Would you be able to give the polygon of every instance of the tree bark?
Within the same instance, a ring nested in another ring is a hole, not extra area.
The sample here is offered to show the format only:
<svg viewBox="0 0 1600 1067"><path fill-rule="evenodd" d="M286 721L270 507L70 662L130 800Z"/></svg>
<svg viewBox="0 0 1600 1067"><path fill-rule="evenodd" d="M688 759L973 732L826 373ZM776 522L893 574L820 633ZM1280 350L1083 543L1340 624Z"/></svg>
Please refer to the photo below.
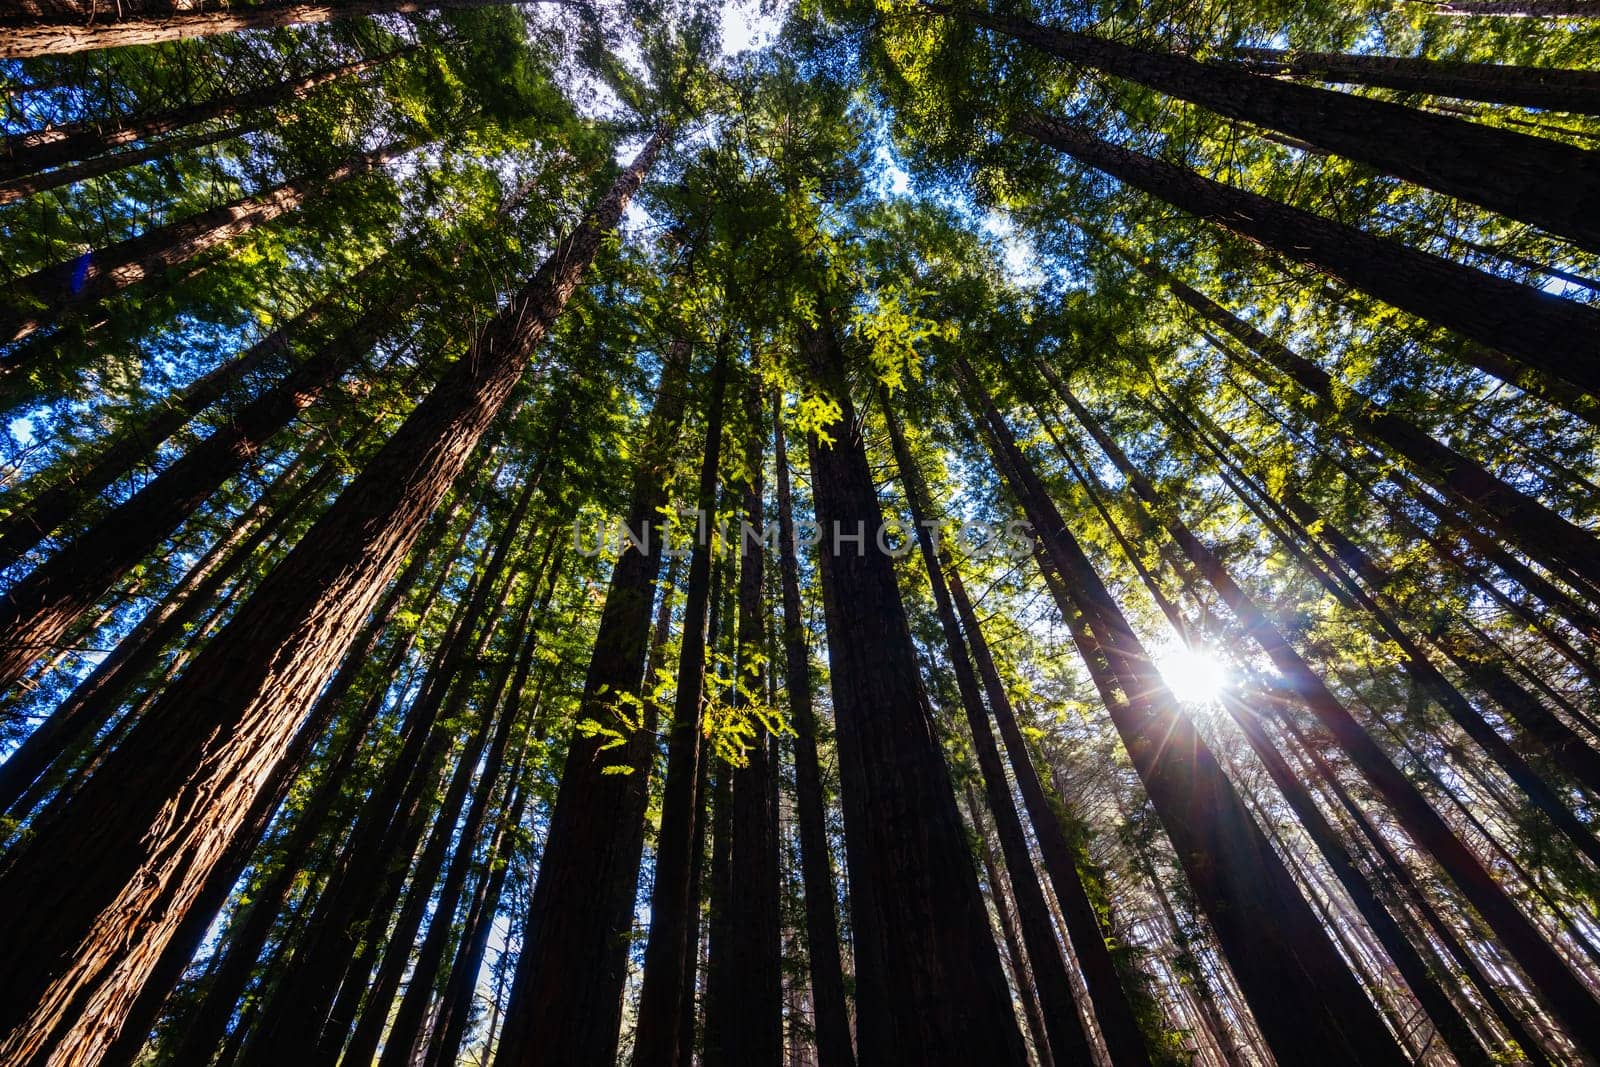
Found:
<svg viewBox="0 0 1600 1067"><path fill-rule="evenodd" d="M1446 0L1442 3L1432 0L1424 0L1433 5L1435 13L1450 16L1488 16L1565 19L1600 18L1600 4L1593 0Z"/></svg>
<svg viewBox="0 0 1600 1067"><path fill-rule="evenodd" d="M60 167L44 172L0 181L0 205L16 202L47 191L82 182L144 163L234 139L260 129L261 122L248 122L242 124L223 126L210 130L164 140L135 149L101 155L73 165Z"/></svg>
<svg viewBox="0 0 1600 1067"><path fill-rule="evenodd" d="M409 142L398 142L376 150L357 153L325 175L299 177L258 194L242 198L156 228L117 243L38 270L11 283L11 309L0 312L0 343L18 341L70 314L95 305L121 291L192 261L195 257L298 209L308 198L325 193L344 181L373 172L412 149Z"/></svg>
<svg viewBox="0 0 1600 1067"><path fill-rule="evenodd" d="M1403 1064L1405 1058L1213 756L1189 720L1180 711L1150 657L1066 525L993 404L967 369L961 372L1000 466L1072 600L1061 609L1068 618L1081 611L1126 700L1113 702L1108 710L1184 869L1275 1056L1286 1062L1324 1062L1333 1057L1366 1064Z"/></svg>
<svg viewBox="0 0 1600 1067"><path fill-rule="evenodd" d="M1600 311L1460 265L1251 193L1204 178L1193 171L1115 146L1074 125L1041 115L1017 119L1014 129L1179 208L1198 215L1238 235L1366 291L1386 303L1482 343L1532 368L1600 396L1600 364L1592 356L1600 340Z"/></svg>
<svg viewBox="0 0 1600 1067"><path fill-rule="evenodd" d="M1326 82L1358 85L1496 104L1600 116L1600 71L1478 63L1413 57L1297 51L1257 47L1238 47L1233 52L1251 70L1260 74L1314 78Z"/></svg>
<svg viewBox="0 0 1600 1067"><path fill-rule="evenodd" d="M1066 956L1057 940L1045 896L1037 878L1026 835L985 709L977 678L952 601L945 575L948 564L934 544L927 489L910 453L904 434L885 397L882 407L936 609L985 789L985 795L997 832L1027 956L1042 1010L1049 1041L1040 1058L1067 1064L1092 1062L1093 1056L1088 1033L1077 1005ZM1006 891L996 883L990 889L997 897Z"/></svg>
<svg viewBox="0 0 1600 1067"><path fill-rule="evenodd" d="M75 621L179 526L193 511L256 456L270 440L360 361L404 303L391 299L372 308L272 388L249 403L130 498L15 584L0 603L0 689L12 684L36 657L57 643Z"/></svg>
<svg viewBox="0 0 1600 1067"><path fill-rule="evenodd" d="M136 12L125 16L102 5L105 0L40 0L20 10L0 10L0 58L31 58L101 49L152 44L248 30L314 24L369 15L403 15L431 11L473 9L522 2L526 0L311 0L307 3L269 0L251 7L213 10L182 10L177 3L137 5ZM530 0L539 3L570 4L571 0Z"/></svg>
<svg viewBox="0 0 1600 1067"><path fill-rule="evenodd" d="M1416 184L1542 228L1590 251L1600 251L1600 157L1578 147L1366 97L1263 77L1224 62L1201 61L1182 55L1150 51L1089 35L981 12L962 12L958 16L1052 54L1199 105L1224 116L1260 125Z"/></svg>
<svg viewBox="0 0 1600 1067"><path fill-rule="evenodd" d="M841 959L834 881L826 824L826 808L817 751L817 721L813 705L810 659L800 587L791 490L780 395L775 403L774 430L779 526L779 550L785 662L784 683L794 732L795 804L798 828L817 1061L817 1067L855 1067Z"/></svg>
<svg viewBox="0 0 1600 1067"><path fill-rule="evenodd" d="M508 1067L615 1060L626 970L617 953L631 931L640 857L618 831L642 816L631 775L605 774L601 738L572 733L533 891L498 1057ZM656 514L668 502L665 488L684 412L691 349L687 341L670 342L632 488L629 529L650 531L649 551L625 550L615 562L576 717L614 726L613 693L639 693L644 674L654 584L660 571L662 530ZM656 744L653 731L630 751L636 761Z"/></svg>
<svg viewBox="0 0 1600 1067"><path fill-rule="evenodd" d="M808 442L817 523L825 539L820 552L846 832L857 977L858 1048L862 1063L1026 1064L1026 1054L939 740L936 736L891 558L869 545L884 523L859 421L848 391L845 357L835 330L833 306L824 298L818 300L818 326L800 325L800 346L815 384L840 407L842 418L829 431L837 439L829 445L813 434ZM832 537L862 535L859 554Z"/></svg>
<svg viewBox="0 0 1600 1067"><path fill-rule="evenodd" d="M19 180L31 177L47 178L41 172L79 160L96 160L123 147L184 128L219 119L232 118L244 112L302 101L319 87L372 69L416 49L408 47L370 58L365 58L316 71L303 77L239 93L148 114L107 121L83 121L8 135L0 146L0 203L5 203ZM155 152L145 158L158 158L164 151L175 150L179 142L169 141L146 145L144 151ZM29 193L53 186L29 187ZM198 135L217 137L215 133Z"/></svg>
<svg viewBox="0 0 1600 1067"><path fill-rule="evenodd" d="M472 346L245 605L57 818L37 828L11 868L0 875L0 942L12 947L13 963L0 978L0 1056L25 1062L49 1047L57 1056L91 1058L108 1042L208 876L242 828L252 802L365 617L515 387L529 361L647 173L667 135L658 131L595 207L483 331Z"/></svg>
<svg viewBox="0 0 1600 1067"><path fill-rule="evenodd" d="M689 912L692 906L691 873L695 826L703 814L696 810L696 783L702 758L700 739L705 684L706 628L714 549L710 532L716 506L728 365L726 342L719 344L711 376L705 439L695 504L704 518L696 540L690 566L673 717L669 727L665 776L651 900L651 921L645 953L633 1061L634 1067L672 1067L680 1051L679 1017L683 998L694 994L686 982L694 949L688 938Z"/></svg>

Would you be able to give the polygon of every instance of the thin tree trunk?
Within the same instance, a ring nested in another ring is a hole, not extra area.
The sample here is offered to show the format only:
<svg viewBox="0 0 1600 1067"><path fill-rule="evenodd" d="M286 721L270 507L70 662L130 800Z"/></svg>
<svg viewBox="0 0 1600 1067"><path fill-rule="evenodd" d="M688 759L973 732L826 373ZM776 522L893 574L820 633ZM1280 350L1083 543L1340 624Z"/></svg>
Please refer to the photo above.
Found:
<svg viewBox="0 0 1600 1067"><path fill-rule="evenodd" d="M1184 55L1151 51L1089 35L988 13L960 11L958 17L986 27L1048 53L1123 78L1223 115L1272 129L1405 180L1545 229L1590 251L1600 251L1600 163L1595 154L1567 144L1436 114L1386 101L1261 76L1225 62L1200 61Z"/></svg>
<svg viewBox="0 0 1600 1067"><path fill-rule="evenodd" d="M818 325L800 325L800 345L814 381L840 407L841 419L829 430L835 441L808 440L817 523L826 539L820 553L846 833L856 961L859 1053L862 1063L1026 1064L1026 1054L939 740L936 736L891 558L869 544L884 524L860 423L848 391L845 360L827 298L818 300ZM846 549L845 536L863 538Z"/></svg>
<svg viewBox="0 0 1600 1067"><path fill-rule="evenodd" d="M0 147L0 204L18 181L73 161L97 159L135 142L146 142L167 133L214 120L234 117L249 111L302 101L319 87L369 70L416 49L412 46L370 58L364 58L317 71L300 78L155 113L105 121L84 121L8 135ZM154 150L158 159L162 149L174 150L179 142L169 141L146 145L146 150Z"/></svg>
<svg viewBox="0 0 1600 1067"><path fill-rule="evenodd" d="M126 16L102 6L102 0L38 0L34 10L0 15L0 58L29 58L136 45L146 45L248 30L314 24L369 15L403 15L431 11L472 9L524 2L569 4L572 0L311 0L307 2L268 1L244 8L224 8L212 11L177 9L177 5L139 5L137 12Z"/></svg>
<svg viewBox="0 0 1600 1067"><path fill-rule="evenodd" d="M1083 614L1127 701L1110 704L1111 717L1237 978L1276 1057L1289 1062L1322 1062L1334 1057L1365 1064L1404 1063L1404 1057L1261 832L1192 723L1180 711L1150 657L1065 524L1000 415L968 371L962 372L992 442L996 459L1060 575L1072 603L1062 605L1063 615Z"/></svg>
<svg viewBox="0 0 1600 1067"><path fill-rule="evenodd" d="M1043 1011L1049 1042L1040 1057L1066 1064L1092 1062L1090 1039L1077 1003L1069 972L1070 963L1057 940L1045 896L1037 878L1027 840L982 699L978 681L952 601L945 574L947 567L933 541L927 490L885 394L882 407L936 609L985 788L989 810L995 824L1031 970ZM1004 894L1004 886L991 885L992 895Z"/></svg>
<svg viewBox="0 0 1600 1067"><path fill-rule="evenodd" d="M1488 16L1563 19L1600 18L1600 3L1595 0L1447 0L1441 3L1436 0L1423 0L1432 5L1435 13L1450 16Z"/></svg>
<svg viewBox="0 0 1600 1067"><path fill-rule="evenodd" d="M645 955L633 1060L634 1067L672 1067L680 1051L679 1017L683 998L694 993L686 984L693 948L688 942L689 910L695 906L690 884L695 827L702 814L695 807L697 771L701 760L700 732L705 689L706 625L714 549L711 530L717 497L728 358L725 343L719 344L712 374L696 504L703 518L691 558L673 717L668 732L667 760L651 900L651 921Z"/></svg>
<svg viewBox="0 0 1600 1067"><path fill-rule="evenodd" d="M732 807L730 814L730 922L736 934L732 947L725 1047L729 1063L746 1067L781 1067L783 1046L782 937L779 892L780 871L776 812L771 802L771 784L778 770L770 758L767 731L757 722L756 735L746 751L746 764L731 769ZM763 590L766 545L761 538L765 516L763 471L766 433L759 375L753 371L746 389L745 412L748 438L744 458L746 481L742 503L743 518L754 538L742 530L737 539L739 566L736 665L740 685L733 700L735 713L761 698L766 687L766 669L762 660L767 643Z"/></svg>
<svg viewBox="0 0 1600 1067"><path fill-rule="evenodd" d="M0 689L13 683L36 657L54 645L76 620L165 539L189 514L253 459L268 442L362 359L404 302L391 300L371 309L265 393L250 402L137 493L14 585L0 602Z"/></svg>
<svg viewBox="0 0 1600 1067"><path fill-rule="evenodd" d="M574 734L570 740L531 899L498 1058L507 1067L615 1060L626 971L615 952L631 929L640 855L619 831L638 808L632 775L605 774L604 738ZM576 719L614 724L613 693L638 693L643 680L654 584L660 572L662 529L655 516L666 501L666 484L684 411L691 349L687 341L670 342L634 480L629 517L631 531L648 531L649 551L624 550L614 565ZM656 743L653 733L629 750L636 761Z"/></svg>
<svg viewBox="0 0 1600 1067"><path fill-rule="evenodd" d="M1600 339L1600 311L1433 256L1266 198L1206 178L1190 170L1113 145L1072 124L1037 114L1016 120L1014 129L1169 203L1291 259L1304 262L1391 305L1493 348L1531 368L1600 396L1600 365L1591 356Z"/></svg>
<svg viewBox="0 0 1600 1067"><path fill-rule="evenodd" d="M94 306L116 293L192 261L195 257L296 210L311 197L323 194L344 181L374 172L412 149L411 142L397 142L379 149L357 153L325 175L303 176L266 190L167 224L109 246L40 269L11 283L11 309L0 313L0 343L18 341L72 313Z"/></svg>
<svg viewBox="0 0 1600 1067"><path fill-rule="evenodd" d="M224 629L206 648L65 810L31 836L12 868L0 875L0 942L12 947L13 964L0 977L0 1057L26 1061L48 1047L58 1056L90 1059L111 1040L160 955L271 777L309 707L399 565L518 382L532 356L653 163L667 135L661 130L478 339Z"/></svg>
<svg viewBox="0 0 1600 1067"><path fill-rule="evenodd" d="M51 190L82 182L144 163L231 140L261 128L262 122L252 121L159 141L140 148L102 155L68 166L64 166L44 172L0 181L0 205L16 202Z"/></svg>
<svg viewBox="0 0 1600 1067"><path fill-rule="evenodd" d="M1233 52L1254 72L1267 75L1307 77L1326 82L1352 84L1519 107L1535 108L1600 116L1600 71L1478 63L1416 57L1312 52L1255 47L1237 47Z"/></svg>
<svg viewBox="0 0 1600 1067"><path fill-rule="evenodd" d="M835 889L826 826L826 808L817 751L817 721L813 705L810 660L800 588L791 491L780 395L775 402L774 428L779 525L779 549L785 660L784 682L794 732L795 804L800 843L807 943L818 1067L855 1067L840 951Z"/></svg>

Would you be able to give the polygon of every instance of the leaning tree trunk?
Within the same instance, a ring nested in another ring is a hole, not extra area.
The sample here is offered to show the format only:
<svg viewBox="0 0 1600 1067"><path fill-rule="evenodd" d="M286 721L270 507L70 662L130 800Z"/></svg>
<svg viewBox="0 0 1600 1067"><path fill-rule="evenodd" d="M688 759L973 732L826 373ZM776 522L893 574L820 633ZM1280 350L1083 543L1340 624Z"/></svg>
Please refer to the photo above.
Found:
<svg viewBox="0 0 1600 1067"><path fill-rule="evenodd" d="M1401 772L1268 617L1234 579L1220 559L1195 536L1088 410L1062 385L1062 399L1123 475L1143 503L1166 518L1166 527L1183 552L1223 600L1301 700L1331 734L1396 813L1408 834L1433 856L1492 929L1573 1034L1586 1047L1600 1049L1600 1006L1553 948L1431 806L1412 781Z"/></svg>
<svg viewBox="0 0 1600 1067"><path fill-rule="evenodd" d="M979 12L961 12L959 17L990 28L1046 52L1199 105L1229 118L1250 122L1419 185L1545 229L1590 251L1600 251L1600 155L1574 146L1367 97L1264 77L1224 62L1202 61L1178 54L1150 51L1094 36Z"/></svg>
<svg viewBox="0 0 1600 1067"><path fill-rule="evenodd" d="M251 29L267 29L312 24L368 15L403 15L429 11L483 8L527 0L267 0L254 6L213 10L184 9L179 3L138 4L125 16L121 12L128 9L102 0L29 0L29 7L18 13L0 14L0 59L39 57L126 46L155 44ZM567 3L571 0L531 0L540 3Z"/></svg>
<svg viewBox="0 0 1600 1067"><path fill-rule="evenodd" d="M531 899L498 1060L509 1067L541 1063L608 1062L615 1058L626 970L601 964L615 958L614 947L630 927L640 859L623 839L633 813L631 775L605 774L604 737L575 735L571 737ZM612 693L638 693L643 680L654 584L660 570L663 527L655 517L667 502L666 487L685 406L691 347L680 340L669 345L632 489L628 527L647 536L648 551L624 550L614 565L576 719L613 722ZM653 747L654 736L636 742Z"/></svg>
<svg viewBox="0 0 1600 1067"><path fill-rule="evenodd" d="M818 1067L855 1067L841 960L835 890L826 823L826 808L817 751L817 721L813 705L810 660L800 588L781 394L775 403L774 426L779 527L779 549L785 661L784 683L794 732L795 805L800 845L800 860Z"/></svg>
<svg viewBox="0 0 1600 1067"><path fill-rule="evenodd" d="M1173 205L1207 219L1236 234L1368 292L1387 303L1495 349L1538 371L1600 396L1600 362L1592 358L1600 339L1600 311L1469 268L1199 175L1190 170L1112 145L1078 126L1036 113L1015 121L1014 129Z"/></svg>
<svg viewBox="0 0 1600 1067"><path fill-rule="evenodd" d="M344 181L373 172L413 148L410 142L397 142L376 150L355 154L325 175L299 177L266 191L225 204L39 270L12 282L11 308L0 313L0 343L18 341L60 319L64 315L86 309L126 289L192 261L196 257L295 210L313 196L323 194Z"/></svg>
<svg viewBox="0 0 1600 1067"><path fill-rule="evenodd" d="M131 116L116 123L88 120L8 135L0 148L0 204L4 202L15 181L35 176L45 178L40 172L79 160L96 160L119 148L191 126L259 109L300 102L323 85L360 73L415 50L413 46L323 69L300 78L142 116ZM176 140L146 145L157 153L146 158L158 158L161 149L175 150Z"/></svg>
<svg viewBox="0 0 1600 1067"><path fill-rule="evenodd" d="M1600 71L1478 63L1415 57L1311 52L1255 47L1238 47L1233 52L1255 73L1310 78L1326 82L1358 85L1496 104L1569 112L1579 114L1600 115Z"/></svg>
<svg viewBox="0 0 1600 1067"><path fill-rule="evenodd" d="M261 396L250 402L129 499L13 585L0 604L0 690L13 684L34 660L59 641L76 620L140 562L150 555L194 510L254 458L269 441L363 358L405 301L387 299L368 311Z"/></svg>
<svg viewBox="0 0 1600 1067"><path fill-rule="evenodd" d="M261 129L262 122L254 121L168 139L136 149L97 156L83 162L17 178L0 180L0 206L22 200L40 193L82 182L144 163L230 140Z"/></svg>
<svg viewBox="0 0 1600 1067"><path fill-rule="evenodd" d="M1402 1064L1406 1059L1385 1026L1193 724L1183 715L1144 647L1070 531L1001 416L968 369L962 367L962 380L973 392L975 412L987 432L995 458L1072 598L1061 610L1069 617L1081 611L1125 698L1107 708L1202 907L1275 1055L1283 1062L1325 1062L1334 1059L1365 1064Z"/></svg>
<svg viewBox="0 0 1600 1067"><path fill-rule="evenodd" d="M694 903L691 873L697 824L703 814L696 809L696 785L702 758L700 738L705 691L706 629L714 551L710 529L716 507L728 358L725 344L719 346L711 376L705 439L695 504L704 520L697 532L689 573L673 715L668 728L667 767L663 787L648 940L645 949L633 1062L636 1067L672 1067L679 1053L681 1004L693 991L686 987L693 949L688 936L689 912Z"/></svg>
<svg viewBox="0 0 1600 1067"><path fill-rule="evenodd" d="M859 1056L864 1063L1024 1064L1026 1053L978 881L974 861L920 676L918 659L891 559L871 544L884 522L862 432L847 386L846 359L835 329L833 309L824 297L818 301L818 325L801 324L800 343L814 382L840 407L841 420L831 426L832 444L813 434L808 442L817 522L826 539L820 552L844 812L857 971Z"/></svg>
<svg viewBox="0 0 1600 1067"><path fill-rule="evenodd" d="M1475 17L1488 16L1559 19L1600 18L1600 3L1595 0L1447 0L1441 3L1436 0L1422 0L1433 5L1434 11L1440 15Z"/></svg>
<svg viewBox="0 0 1600 1067"><path fill-rule="evenodd" d="M293 342L335 309L337 297L362 290L363 285L390 257L384 256L368 265L329 295L311 305L234 357L135 417L126 428L92 456L83 468L70 471L15 506L0 524L0 567L9 567L68 520L86 501L115 483L163 445L195 415L220 400L253 372L291 356Z"/></svg>
<svg viewBox="0 0 1600 1067"><path fill-rule="evenodd" d="M26 1061L44 1051L91 1060L108 1043L210 873L241 829L263 781L282 758L308 707L502 406L660 151L666 132L654 135L607 193L503 310L302 540L58 816L37 829L0 880L0 941L9 946L13 963L0 978L0 1058Z"/></svg>
<svg viewBox="0 0 1600 1067"><path fill-rule="evenodd" d="M882 408L936 610L945 637L948 660L953 671L985 789L985 797L999 838L1022 936L1048 1034L1048 1048L1042 1057L1065 1064L1092 1062L1093 1054L1069 974L1069 963L1058 943L1047 902L1037 877L1024 826L1017 811L966 644L945 577L948 561L942 561L928 524L930 512L927 488L910 452L901 427L884 393ZM995 896L1003 895L1006 888L998 884L990 886Z"/></svg>

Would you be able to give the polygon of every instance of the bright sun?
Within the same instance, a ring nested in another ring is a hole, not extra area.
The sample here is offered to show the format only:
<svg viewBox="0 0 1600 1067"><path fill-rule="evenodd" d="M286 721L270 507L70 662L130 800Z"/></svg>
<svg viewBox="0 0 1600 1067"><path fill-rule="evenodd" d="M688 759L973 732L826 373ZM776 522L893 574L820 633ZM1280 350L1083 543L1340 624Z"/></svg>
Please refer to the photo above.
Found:
<svg viewBox="0 0 1600 1067"><path fill-rule="evenodd" d="M1227 672L1223 665L1203 648L1180 645L1158 659L1157 665L1163 678L1180 702L1191 705L1211 705L1219 697L1227 681Z"/></svg>

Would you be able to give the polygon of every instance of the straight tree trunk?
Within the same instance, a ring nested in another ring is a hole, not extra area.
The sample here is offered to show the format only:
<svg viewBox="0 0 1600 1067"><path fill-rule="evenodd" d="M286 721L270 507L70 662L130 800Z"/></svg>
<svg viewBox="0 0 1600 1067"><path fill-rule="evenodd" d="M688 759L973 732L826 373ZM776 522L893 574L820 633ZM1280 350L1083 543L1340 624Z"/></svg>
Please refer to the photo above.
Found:
<svg viewBox="0 0 1600 1067"><path fill-rule="evenodd" d="M936 735L892 561L870 544L884 524L862 432L847 385L845 356L834 327L834 309L825 297L818 300L818 324L799 326L801 350L817 386L841 408L830 445L813 434L808 442L817 525L824 534L820 552L844 812L857 971L858 1047L862 1063L1026 1064L1027 1057L940 743Z"/></svg>
<svg viewBox="0 0 1600 1067"><path fill-rule="evenodd" d="M933 542L927 488L911 455L902 430L884 393L883 411L930 586L985 789L985 796L998 836L1025 948L1049 1039L1041 1058L1068 1063L1090 1063L1093 1058L1089 1036L1076 1001L1067 959L1058 943L1045 897L1037 878L1024 827L1014 802L962 630L953 606L945 574L948 566ZM1006 891L1000 884L992 884L991 893L998 897Z"/></svg>
<svg viewBox="0 0 1600 1067"><path fill-rule="evenodd" d="M1014 129L1141 190L1293 260L1306 263L1385 302L1495 349L1535 370L1600 396L1600 363L1592 358L1600 339L1600 311L1481 272L1204 177L1192 171L1111 144L1074 125L1039 114L1016 120Z"/></svg>
<svg viewBox="0 0 1600 1067"><path fill-rule="evenodd" d="M57 818L37 828L11 868L0 875L0 939L13 957L0 978L0 1057L25 1061L51 1047L57 1056L90 1059L109 1042L208 876L241 829L262 784L283 756L309 707L396 569L517 384L532 356L653 163L667 135L661 130L505 309L487 324L474 344L235 616Z"/></svg>
<svg viewBox="0 0 1600 1067"><path fill-rule="evenodd" d="M362 73L416 49L411 47L326 68L296 79L157 112L113 121L83 121L8 135L0 146L0 190L8 190L13 182L78 160L93 160L131 144L210 121L234 117L250 111L302 101L324 85ZM170 141L146 145L150 149L161 149L176 143ZM0 192L0 203L6 202L4 192Z"/></svg>
<svg viewBox="0 0 1600 1067"><path fill-rule="evenodd" d="M1006 480L1021 503L1072 601L1061 608L1069 618L1081 611L1126 700L1112 703L1108 710L1205 913L1273 1051L1280 1062L1309 1063L1338 1059L1365 1064L1401 1064L1406 1060L1365 995L1192 723L1181 713L1149 655L1069 530L995 407L965 367L962 374Z"/></svg>
<svg viewBox="0 0 1600 1067"><path fill-rule="evenodd" d="M632 775L604 774L603 738L572 734L534 886L498 1057L508 1067L585 1062L610 1062L615 1059L626 970L616 951L630 935L640 859L622 832L638 808ZM687 341L670 342L633 484L629 518L630 530L648 532L648 551L624 550L614 565L576 719L614 723L613 693L638 693L644 680L654 583L660 572L663 528L655 517L667 501L666 489L685 408L691 348ZM636 762L656 743L653 734L628 751Z"/></svg>
<svg viewBox="0 0 1600 1067"><path fill-rule="evenodd" d="M379 149L357 153L325 175L303 176L266 190L158 227L112 245L36 271L11 283L11 309L0 312L0 343L18 341L72 313L86 309L126 289L192 261L197 256L294 211L312 197L324 194L342 182L374 172L412 149L411 142L397 142Z"/></svg>
<svg viewBox="0 0 1600 1067"><path fill-rule="evenodd" d="M1265 75L1303 77L1332 83L1351 84L1496 104L1600 116L1600 71L1478 63L1413 57L1315 52L1239 46L1233 52L1253 72Z"/></svg>
<svg viewBox="0 0 1600 1067"><path fill-rule="evenodd" d="M19 10L0 10L0 58L30 58L136 45L147 45L252 29L267 29L314 24L369 15L403 15L431 11L472 9L521 2L517 0L306 0L269 0L249 7L212 10L181 10L177 4L141 4L127 17L101 0L35 0ZM565 4L570 0L528 0L528 2Z"/></svg>
<svg viewBox="0 0 1600 1067"><path fill-rule="evenodd" d="M1442 3L1432 0L1424 0L1433 5L1435 12L1442 15L1475 17L1486 16L1562 19L1600 18L1600 3L1595 0L1446 0Z"/></svg>
<svg viewBox="0 0 1600 1067"><path fill-rule="evenodd" d="M357 273L333 294L312 304L240 353L136 417L136 425L130 425L87 460L83 469L71 471L16 506L0 524L0 568L9 567L67 522L84 503L120 480L152 454L199 413L222 399L249 375L292 357L294 341L334 310L336 296L358 291L388 257L382 257Z"/></svg>
<svg viewBox="0 0 1600 1067"><path fill-rule="evenodd" d="M252 121L246 123L224 126L183 136L166 139L140 148L100 155L78 163L35 174L0 181L0 205L12 203L55 189L79 183L141 164L231 140L261 128L262 122Z"/></svg>
<svg viewBox="0 0 1600 1067"><path fill-rule="evenodd" d="M1412 781L1402 773L1248 594L1237 584L1220 559L1194 535L1088 410L1062 385L1061 397L1147 506L1166 517L1167 528L1184 553L1223 600L1308 709L1325 726L1372 785L1392 807L1410 836L1434 857L1528 975L1534 985L1583 1046L1600 1051L1600 1006L1553 948L1431 806Z"/></svg>
<svg viewBox="0 0 1600 1067"><path fill-rule="evenodd" d="M781 1067L783 1048L783 993L778 814L772 803L771 785L779 770L771 760L767 732L758 722L756 735L746 752L746 764L731 769L730 858L731 889L729 915L736 937L732 943L730 995L724 1001L727 1023L723 1045L728 1063L748 1067ZM739 566L736 662L740 687L735 695L734 710L746 709L766 689L766 670L762 660L767 643L763 590L766 545L760 538L765 525L764 486L765 424L759 375L753 371L746 389L747 442L744 459L747 478L742 501L743 518L754 538L742 530L737 539Z"/></svg>
<svg viewBox="0 0 1600 1067"><path fill-rule="evenodd" d="M250 402L133 496L16 583L0 603L0 689L13 684L31 662L60 640L73 623L135 566L157 549L165 538L224 483L239 472L278 433L361 360L391 321L401 302L390 300L375 306L261 396Z"/></svg>
<svg viewBox="0 0 1600 1067"><path fill-rule="evenodd" d="M774 430L779 526L779 550L785 662L784 682L794 734L795 806L798 828L817 1061L817 1067L855 1067L840 951L835 889L826 824L826 807L817 752L817 720L813 705L810 660L800 588L791 490L780 395L775 403Z"/></svg>
<svg viewBox="0 0 1600 1067"><path fill-rule="evenodd" d="M1264 77L1228 63L1142 49L1086 34L980 12L960 12L959 17L994 30L1050 54L1120 77L1231 118L1263 126L1416 184L1542 228L1590 251L1600 251L1600 156L1574 146L1362 96Z"/></svg>
<svg viewBox="0 0 1600 1067"><path fill-rule="evenodd" d="M706 628L714 550L711 531L717 498L728 362L726 342L719 345L711 376L705 439L695 504L703 517L691 558L673 717L668 729L667 766L661 802L661 821L655 858L650 927L645 952L633 1061L634 1067L673 1067L680 1050L680 1015L683 998L694 995L686 977L692 974L693 947L688 940L689 914L697 899L691 890L695 827L702 815L696 808L696 784L701 760L700 731L705 694Z"/></svg>
<svg viewBox="0 0 1600 1067"><path fill-rule="evenodd" d="M1405 459L1424 480L1465 505L1507 540L1578 575L1600 589L1600 538L1566 519L1541 502L1511 486L1476 461L1443 444L1403 418L1387 411L1380 402L1341 387L1328 372L1195 290L1151 265L1138 264L1141 270L1164 283L1177 298L1209 322L1214 323L1318 401L1318 412L1329 422L1344 425L1362 439ZM1249 361L1240 361L1246 369L1269 386L1273 384Z"/></svg>

